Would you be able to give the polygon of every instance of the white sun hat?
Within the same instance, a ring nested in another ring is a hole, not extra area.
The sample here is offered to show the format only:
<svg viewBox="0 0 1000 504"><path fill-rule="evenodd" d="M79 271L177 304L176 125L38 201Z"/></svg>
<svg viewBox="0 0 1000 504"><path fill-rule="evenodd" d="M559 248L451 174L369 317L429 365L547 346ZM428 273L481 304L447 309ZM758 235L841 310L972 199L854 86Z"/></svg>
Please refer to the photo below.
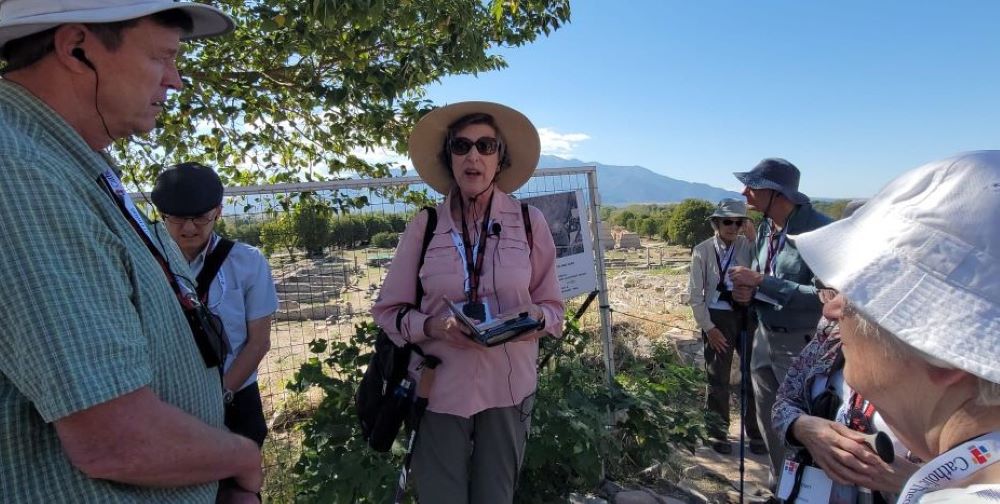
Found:
<svg viewBox="0 0 1000 504"><path fill-rule="evenodd" d="M822 282L839 290L857 308L897 338L920 351L994 383L1000 383L1000 151L969 152L916 168L896 178L849 218L792 238L805 261Z"/></svg>
<svg viewBox="0 0 1000 504"><path fill-rule="evenodd" d="M178 9L190 15L193 21L193 31L182 35L182 39L187 40L224 34L234 30L235 24L233 20L217 8L204 4L166 0L0 0L0 49L9 41L40 32L62 24L73 23L105 23L122 21L139 18L167 10Z"/></svg>

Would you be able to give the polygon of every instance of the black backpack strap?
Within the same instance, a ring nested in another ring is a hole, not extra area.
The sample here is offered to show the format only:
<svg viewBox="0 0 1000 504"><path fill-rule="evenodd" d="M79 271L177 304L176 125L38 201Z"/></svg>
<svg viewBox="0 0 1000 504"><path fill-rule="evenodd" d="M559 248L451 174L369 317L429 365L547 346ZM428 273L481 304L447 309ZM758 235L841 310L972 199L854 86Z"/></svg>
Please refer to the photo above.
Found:
<svg viewBox="0 0 1000 504"><path fill-rule="evenodd" d="M196 279L197 284L196 291L198 297L203 303L207 302L207 298L210 286L228 255L236 243L232 241L221 237L212 252L206 256L204 264Z"/></svg>
<svg viewBox="0 0 1000 504"><path fill-rule="evenodd" d="M416 284L415 303L411 305L407 305L401 308L397 314L396 321L396 329L400 332L402 320L406 313L415 307L419 307L423 296L424 292L421 280L419 276L419 272L424 262L425 255L437 224L437 217L436 208L427 206L422 209L427 212L428 216L422 243L421 251L418 262Z"/></svg>
<svg viewBox="0 0 1000 504"><path fill-rule="evenodd" d="M417 268L417 272L416 293L414 306L419 307L421 303L424 291L419 275L419 271L423 267L426 252L433 237L437 222L436 208L428 206L424 208L428 215L427 221Z"/></svg>
<svg viewBox="0 0 1000 504"><path fill-rule="evenodd" d="M529 246L529 254L533 249L533 238L532 225L529 213L529 208L527 203L521 202L521 208L523 223L525 230L526 234L526 238Z"/></svg>

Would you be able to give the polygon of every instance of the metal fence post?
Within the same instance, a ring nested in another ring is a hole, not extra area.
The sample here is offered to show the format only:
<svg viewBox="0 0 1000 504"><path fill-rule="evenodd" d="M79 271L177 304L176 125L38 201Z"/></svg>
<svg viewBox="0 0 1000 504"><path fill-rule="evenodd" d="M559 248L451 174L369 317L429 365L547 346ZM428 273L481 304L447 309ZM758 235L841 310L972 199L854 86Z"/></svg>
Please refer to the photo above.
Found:
<svg viewBox="0 0 1000 504"><path fill-rule="evenodd" d="M591 166L587 172L587 181L591 211L591 222L597 271L599 311L601 326L601 333L607 384L610 390L614 383L616 370L614 360L610 311L607 290L606 274L603 249L600 239L600 205L596 173L596 166Z"/></svg>

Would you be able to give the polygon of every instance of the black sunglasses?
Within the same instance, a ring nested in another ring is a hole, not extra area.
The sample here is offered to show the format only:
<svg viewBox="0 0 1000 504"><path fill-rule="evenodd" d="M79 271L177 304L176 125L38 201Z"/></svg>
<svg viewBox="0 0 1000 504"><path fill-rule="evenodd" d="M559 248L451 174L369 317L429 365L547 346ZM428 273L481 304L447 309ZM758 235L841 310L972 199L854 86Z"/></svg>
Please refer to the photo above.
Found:
<svg viewBox="0 0 1000 504"><path fill-rule="evenodd" d="M450 153L456 155L464 155L468 154L473 146L475 146L480 155L490 155L494 154L498 151L499 143L497 139L493 137L481 137L474 141L467 138L459 137L451 139L448 146Z"/></svg>
<svg viewBox="0 0 1000 504"><path fill-rule="evenodd" d="M730 226L734 225L738 226L743 224L743 219L738 219L734 220L728 219L724 219L720 221L723 226Z"/></svg>

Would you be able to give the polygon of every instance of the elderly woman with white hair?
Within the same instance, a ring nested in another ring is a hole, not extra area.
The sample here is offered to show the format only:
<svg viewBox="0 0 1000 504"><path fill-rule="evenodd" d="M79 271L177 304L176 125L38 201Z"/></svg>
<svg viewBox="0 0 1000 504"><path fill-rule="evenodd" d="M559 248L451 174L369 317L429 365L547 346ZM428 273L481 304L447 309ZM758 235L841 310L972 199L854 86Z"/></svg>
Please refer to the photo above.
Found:
<svg viewBox="0 0 1000 504"><path fill-rule="evenodd" d="M798 249L818 278L836 291L824 308L824 316L839 323L845 360L844 377L853 388L875 404L888 425L915 456L927 462L905 483L897 503L996 502L1000 497L1000 435L1000 226L1000 151L981 151L961 155L912 170L894 180L851 218L795 238Z"/></svg>

